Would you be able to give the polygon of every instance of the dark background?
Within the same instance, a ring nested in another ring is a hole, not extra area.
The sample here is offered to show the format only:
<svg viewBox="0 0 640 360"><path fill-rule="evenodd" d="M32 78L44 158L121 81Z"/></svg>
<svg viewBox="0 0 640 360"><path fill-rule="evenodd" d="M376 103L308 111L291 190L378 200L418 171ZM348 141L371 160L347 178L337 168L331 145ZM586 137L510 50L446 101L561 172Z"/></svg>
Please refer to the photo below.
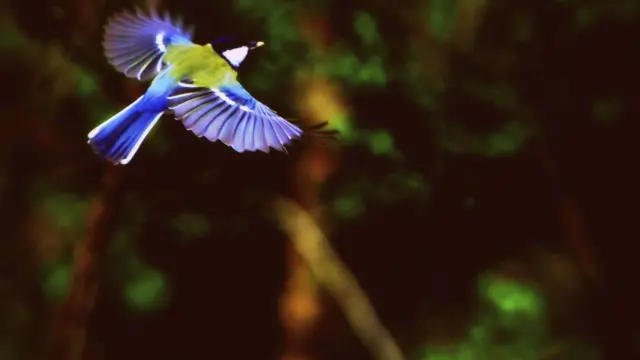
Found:
<svg viewBox="0 0 640 360"><path fill-rule="evenodd" d="M294 144L287 154L238 154L226 146L197 138L166 115L128 166L115 168L92 153L85 134L142 94L146 85L124 77L108 65L101 48L102 27L110 15L146 2L81 0L15 0L2 5L0 36L3 88L0 148L0 360L48 358L50 340L78 315L68 296L73 278L96 272L90 283L100 286L95 302L76 326L87 330L83 359L272 359L296 352L304 359L372 359L370 350L360 344L331 295L304 285L288 289L287 278L301 267L289 253L291 235L283 232L271 205L281 195L322 213L322 227L409 359L632 359L640 354L638 323L636 203L632 170L637 163L632 124L638 119L640 98L637 75L640 4L632 0L517 0L306 1L264 0L153 2L196 27L195 41L203 44L225 34L267 42L267 46L249 55L239 77L252 94L285 116L308 122L327 121L342 132L338 145ZM314 324L306 335L278 315L288 308L278 300L291 290L321 311L306 321ZM89 270L73 258L73 250L97 242ZM85 343L78 336L52 341Z"/></svg>

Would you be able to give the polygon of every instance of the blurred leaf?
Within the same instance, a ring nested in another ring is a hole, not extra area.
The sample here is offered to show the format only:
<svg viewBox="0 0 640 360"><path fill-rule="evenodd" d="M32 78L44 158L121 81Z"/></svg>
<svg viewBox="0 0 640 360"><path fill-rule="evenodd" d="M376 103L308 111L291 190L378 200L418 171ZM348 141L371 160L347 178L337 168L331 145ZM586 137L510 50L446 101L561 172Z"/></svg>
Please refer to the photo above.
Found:
<svg viewBox="0 0 640 360"><path fill-rule="evenodd" d="M365 45L370 46L374 45L375 43L379 41L379 36L375 19L369 14L365 12L359 11L355 13L354 29Z"/></svg>
<svg viewBox="0 0 640 360"><path fill-rule="evenodd" d="M498 308L501 312L508 313L523 313L535 317L541 316L544 310L544 299L541 293L531 285L527 285L516 281L500 277L496 275L488 274L481 278L479 282L480 292L484 297Z"/></svg>
<svg viewBox="0 0 640 360"><path fill-rule="evenodd" d="M362 215L365 210L365 206L363 200L361 196L357 194L348 194L350 195L345 195L335 200L332 207L334 212L337 217L346 220L351 220Z"/></svg>
<svg viewBox="0 0 640 360"><path fill-rule="evenodd" d="M402 199L409 198L416 200L423 200L427 198L428 194L428 184L421 174L408 170L402 170L388 174L381 183L371 187L369 191L373 194L369 194L380 201L387 202L394 202Z"/></svg>
<svg viewBox="0 0 640 360"><path fill-rule="evenodd" d="M481 100L491 103L499 109L513 109L517 107L518 103L518 97L515 88L508 84L487 84L474 82L466 85L466 90L471 94Z"/></svg>
<svg viewBox="0 0 640 360"><path fill-rule="evenodd" d="M204 237L211 231L211 226L209 221L206 216L199 214L190 214L187 213L176 216L172 221L172 227L180 232L181 236L185 239L190 240Z"/></svg>
<svg viewBox="0 0 640 360"><path fill-rule="evenodd" d="M528 122L516 120L512 120L503 125L501 128L489 134L474 134L466 131L463 127L450 124L439 127L439 145L446 150L456 153L461 153L474 154L491 157L515 155L530 138L535 134L535 130L530 126Z"/></svg>
<svg viewBox="0 0 640 360"><path fill-rule="evenodd" d="M428 0L428 24L434 36L441 41L449 41L456 20L457 12L457 1L449 0Z"/></svg>
<svg viewBox="0 0 640 360"><path fill-rule="evenodd" d="M49 218L55 226L73 236L83 229L86 215L90 205L90 200L75 194L67 193L49 193L42 195L39 206L41 211Z"/></svg>
<svg viewBox="0 0 640 360"><path fill-rule="evenodd" d="M343 113L337 113L328 121L331 128L339 131L339 135L341 142L346 143L351 143L357 139L358 132L350 115Z"/></svg>
<svg viewBox="0 0 640 360"><path fill-rule="evenodd" d="M358 56L349 49L341 45L332 55L330 59L322 60L323 64L316 63L313 70L317 73L323 73L340 79L344 81L349 85L384 85L387 81L387 77L382 58L377 55L372 55L366 60L359 59Z"/></svg>
<svg viewBox="0 0 640 360"><path fill-rule="evenodd" d="M87 70L76 66L75 70L77 89L77 93L81 96L85 96L89 95L94 94L99 91L99 87L95 78L95 75L91 73Z"/></svg>
<svg viewBox="0 0 640 360"><path fill-rule="evenodd" d="M357 80L357 74L359 73L361 62L354 53L347 51L342 51L344 52L336 53L335 59L331 63L332 74L346 80Z"/></svg>
<svg viewBox="0 0 640 360"><path fill-rule="evenodd" d="M267 16L267 23L269 34L270 43L274 51L283 51L286 43L295 43L300 41L299 29L296 23L296 7L294 4L286 2L283 2L276 4L266 12Z"/></svg>
<svg viewBox="0 0 640 360"><path fill-rule="evenodd" d="M374 155L390 155L394 152L395 148L394 143L394 139L388 131L381 130L377 130L370 133L368 137L369 146Z"/></svg>
<svg viewBox="0 0 640 360"><path fill-rule="evenodd" d="M66 297L70 288L72 269L72 265L69 261L63 260L65 261L59 261L51 265L45 272L43 287L43 291L47 299L52 303L57 303Z"/></svg>
<svg viewBox="0 0 640 360"><path fill-rule="evenodd" d="M4 52L9 51L15 47L23 45L26 40L22 34L8 16L1 15L0 20L0 52Z"/></svg>
<svg viewBox="0 0 640 360"><path fill-rule="evenodd" d="M368 60L359 66L357 81L362 84L375 85L382 85L386 84L387 80L387 76L383 65L381 57L377 56L371 56Z"/></svg>
<svg viewBox="0 0 640 360"><path fill-rule="evenodd" d="M167 300L167 285L165 277L158 270L148 267L143 268L124 284L124 297L127 304L130 308L140 311L152 311L157 309L165 304Z"/></svg>

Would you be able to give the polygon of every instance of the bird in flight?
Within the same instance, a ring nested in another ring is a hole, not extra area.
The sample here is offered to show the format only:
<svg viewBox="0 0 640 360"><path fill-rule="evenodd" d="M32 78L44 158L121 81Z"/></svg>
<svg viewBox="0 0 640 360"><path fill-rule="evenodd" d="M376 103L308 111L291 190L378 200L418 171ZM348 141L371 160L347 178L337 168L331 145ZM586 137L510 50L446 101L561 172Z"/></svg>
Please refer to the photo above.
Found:
<svg viewBox="0 0 640 360"><path fill-rule="evenodd" d="M106 57L111 65L128 77L151 82L146 92L131 104L89 132L89 144L97 154L115 164L123 165L130 162L152 128L166 111L172 111L175 118L181 121L187 130L212 142L220 141L240 153L258 151L267 153L272 149L286 153L286 146L307 132L333 137L337 131L323 129L326 123L322 123L304 130L296 124L285 119L250 94L238 81L238 69L250 51L265 45L260 40L234 44L228 37L203 45L192 43L193 31L170 17L168 13L161 15L153 8L148 14L138 9L134 13L126 11L112 16L106 25L103 44Z"/></svg>

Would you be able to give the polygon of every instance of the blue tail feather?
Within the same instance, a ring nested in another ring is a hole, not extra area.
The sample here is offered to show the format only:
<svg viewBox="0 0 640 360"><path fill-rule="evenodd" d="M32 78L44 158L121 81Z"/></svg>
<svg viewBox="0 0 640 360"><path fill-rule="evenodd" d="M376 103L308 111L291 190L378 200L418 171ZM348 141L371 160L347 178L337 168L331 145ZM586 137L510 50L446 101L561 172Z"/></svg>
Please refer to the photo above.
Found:
<svg viewBox="0 0 640 360"><path fill-rule="evenodd" d="M164 113L164 107L160 107L156 106L150 107L144 96L142 96L126 108L91 131L88 135L90 144L96 153L115 164L126 164L131 160L146 137L155 124Z"/></svg>

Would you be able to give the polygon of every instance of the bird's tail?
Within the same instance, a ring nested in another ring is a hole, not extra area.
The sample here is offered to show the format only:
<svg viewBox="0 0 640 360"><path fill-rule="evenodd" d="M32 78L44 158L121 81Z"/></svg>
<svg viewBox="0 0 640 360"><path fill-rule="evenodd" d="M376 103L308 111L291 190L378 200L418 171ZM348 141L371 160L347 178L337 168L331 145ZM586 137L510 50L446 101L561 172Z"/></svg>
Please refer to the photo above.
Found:
<svg viewBox="0 0 640 360"><path fill-rule="evenodd" d="M137 100L121 111L95 128L88 134L89 140L88 142L97 154L115 164L126 164L131 160L149 132L164 112L164 108L156 106L149 106L150 102L146 100L144 95L137 99Z"/></svg>

